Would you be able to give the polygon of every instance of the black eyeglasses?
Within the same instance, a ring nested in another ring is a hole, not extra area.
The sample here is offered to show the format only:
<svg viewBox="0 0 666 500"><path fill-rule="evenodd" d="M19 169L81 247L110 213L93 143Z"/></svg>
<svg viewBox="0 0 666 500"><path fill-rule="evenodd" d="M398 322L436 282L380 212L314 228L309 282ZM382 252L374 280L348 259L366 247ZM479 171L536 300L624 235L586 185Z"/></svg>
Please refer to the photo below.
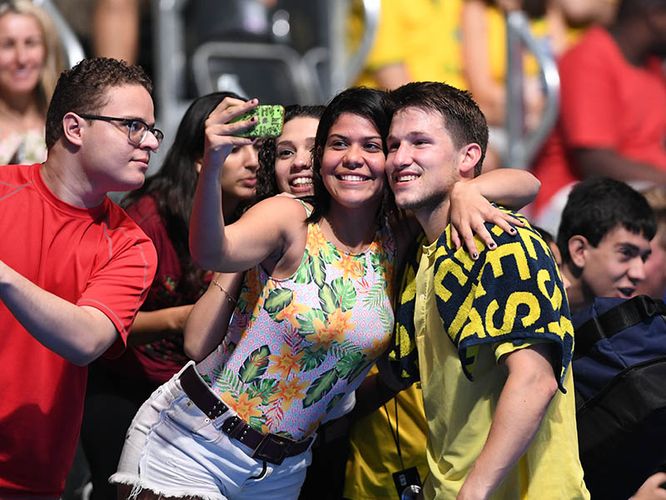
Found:
<svg viewBox="0 0 666 500"><path fill-rule="evenodd" d="M96 120L108 122L119 122L128 129L128 139L131 144L136 147L139 147L144 141L148 132L150 132L157 140L160 145L164 138L164 133L160 130L154 127L151 127L142 120L135 118L126 118L105 116L101 115L85 114L78 113L79 116L88 120Z"/></svg>

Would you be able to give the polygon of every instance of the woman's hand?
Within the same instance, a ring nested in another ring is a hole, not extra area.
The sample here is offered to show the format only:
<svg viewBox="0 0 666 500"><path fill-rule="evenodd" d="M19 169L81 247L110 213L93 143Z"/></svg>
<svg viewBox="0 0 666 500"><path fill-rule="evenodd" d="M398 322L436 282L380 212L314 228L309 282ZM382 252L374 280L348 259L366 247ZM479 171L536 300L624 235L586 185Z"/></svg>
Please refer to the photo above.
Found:
<svg viewBox="0 0 666 500"><path fill-rule="evenodd" d="M473 182L459 181L454 184L450 194L450 215L452 243L457 250L463 244L474 260L478 257L478 251L474 239L475 235L479 237L489 249L494 249L497 245L485 226L486 222L495 224L510 234L517 234L514 225L523 226L523 222L493 206L487 199L482 196L478 187Z"/></svg>
<svg viewBox="0 0 666 500"><path fill-rule="evenodd" d="M254 139L240 136L238 134L254 126L256 122L256 116L246 120L232 121L255 108L258 104L258 100L254 99L247 101L225 97L211 113L205 122L204 167L221 167L233 148L251 144Z"/></svg>

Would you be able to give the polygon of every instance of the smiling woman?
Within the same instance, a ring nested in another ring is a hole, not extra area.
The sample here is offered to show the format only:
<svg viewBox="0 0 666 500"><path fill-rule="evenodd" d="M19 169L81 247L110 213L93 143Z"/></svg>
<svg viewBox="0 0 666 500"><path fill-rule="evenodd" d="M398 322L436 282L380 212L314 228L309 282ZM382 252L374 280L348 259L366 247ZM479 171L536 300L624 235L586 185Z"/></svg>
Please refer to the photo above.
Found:
<svg viewBox="0 0 666 500"><path fill-rule="evenodd" d="M55 29L47 14L28 0L11 0L0 3L0 164L41 162L45 159L44 126L46 109L59 73L64 68L62 53Z"/></svg>
<svg viewBox="0 0 666 500"><path fill-rule="evenodd" d="M313 191L312 182L312 152L318 124L324 109L321 105L306 106L298 105L285 106L285 117L283 131L277 138L263 141L260 151L260 159L261 167L258 173L259 184L257 190L258 199L262 199L280 193L289 193L299 197L312 195Z"/></svg>
<svg viewBox="0 0 666 500"><path fill-rule="evenodd" d="M388 291L398 252L393 232L379 213L383 194L384 137L389 125L381 91L354 89L335 99L325 110L314 144L314 165L322 165L321 186L331 189L329 204L316 221L308 221L312 206L288 197L274 197L256 204L232 225L219 209L228 195L221 189L228 161L237 148L247 147L250 141L237 135L249 123L232 121L258 103L226 98L208 118L206 134L206 151L194 201L191 223L192 254L204 268L227 272L248 269L226 338L214 351L192 353L200 362L187 368L167 383L165 406L145 405L135 422L146 422L171 405L172 381L177 392L186 389L199 408L208 406L210 426L177 417L183 437L169 436L165 447L156 442L152 431L146 436L137 426L131 427L115 481L172 496L202 495L212 498L246 496L296 498L311 459L309 449L319 423L350 411L354 399L347 396L362 382L364 374L390 341L393 316ZM169 469L156 465L181 454L171 446L186 445L188 457ZM220 468L201 475L199 467L211 458ZM221 440L191 441L193 429L207 440L219 433ZM144 459L155 463L155 467L144 468ZM226 295L227 287L221 282L218 292Z"/></svg>

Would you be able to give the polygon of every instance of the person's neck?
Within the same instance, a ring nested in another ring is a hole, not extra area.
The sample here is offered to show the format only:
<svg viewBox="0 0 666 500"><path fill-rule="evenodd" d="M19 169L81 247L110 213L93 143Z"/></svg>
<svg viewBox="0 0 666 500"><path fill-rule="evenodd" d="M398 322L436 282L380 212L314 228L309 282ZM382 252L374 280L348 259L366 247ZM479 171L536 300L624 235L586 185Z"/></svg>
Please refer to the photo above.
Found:
<svg viewBox="0 0 666 500"><path fill-rule="evenodd" d="M0 93L0 116L4 116L11 119L17 123L22 123L27 120L31 121L37 118L43 120L44 117L33 94L12 94Z"/></svg>
<svg viewBox="0 0 666 500"><path fill-rule="evenodd" d="M81 170L74 157L62 154L59 150L60 146L56 145L49 150L47 159L41 167L40 172L43 181L54 196L67 204L81 208L94 208L103 202L106 193L97 191L90 179L81 173Z"/></svg>
<svg viewBox="0 0 666 500"><path fill-rule="evenodd" d="M332 234L327 235L335 240L342 245L343 249L350 253L359 253L363 251L374 241L374 237L377 229L377 212L379 205L376 210L365 208L361 210L348 209L337 205L332 205L331 209L323 216L324 222L330 229Z"/></svg>
<svg viewBox="0 0 666 500"><path fill-rule="evenodd" d="M640 67L644 66L646 61L650 55L650 42L648 30L636 28L635 24L627 24L617 23L609 29L609 32L618 46L623 56L627 62L633 66Z"/></svg>
<svg viewBox="0 0 666 500"><path fill-rule="evenodd" d="M414 210L415 216L425 233L429 244L435 242L445 230L450 221L450 202L447 196L438 206L434 207L430 206Z"/></svg>
<svg viewBox="0 0 666 500"><path fill-rule="evenodd" d="M593 299L588 292L587 292L581 277L576 275L569 267L567 264L563 264L561 271L563 276L568 280L569 284L566 290L569 305L571 312L583 309L592 303Z"/></svg>

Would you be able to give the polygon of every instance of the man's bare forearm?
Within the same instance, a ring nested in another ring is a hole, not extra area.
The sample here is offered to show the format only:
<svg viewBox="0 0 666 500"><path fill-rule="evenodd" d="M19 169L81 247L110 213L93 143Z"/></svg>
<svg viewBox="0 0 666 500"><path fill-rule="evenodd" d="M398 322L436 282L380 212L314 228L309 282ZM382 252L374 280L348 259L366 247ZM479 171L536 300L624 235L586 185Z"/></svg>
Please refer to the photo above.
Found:
<svg viewBox="0 0 666 500"><path fill-rule="evenodd" d="M76 365L86 365L104 353L116 340L118 334L114 325L104 313L92 307L78 306L42 289L11 268L0 260L0 299L30 334L42 344Z"/></svg>
<svg viewBox="0 0 666 500"><path fill-rule="evenodd" d="M509 370L509 375L500 396L486 443L476 460L459 494L458 499L485 499L496 489L509 471L526 451L539 428L552 398L557 390L557 382L547 355L547 349L543 344L510 353L507 357L506 363Z"/></svg>

